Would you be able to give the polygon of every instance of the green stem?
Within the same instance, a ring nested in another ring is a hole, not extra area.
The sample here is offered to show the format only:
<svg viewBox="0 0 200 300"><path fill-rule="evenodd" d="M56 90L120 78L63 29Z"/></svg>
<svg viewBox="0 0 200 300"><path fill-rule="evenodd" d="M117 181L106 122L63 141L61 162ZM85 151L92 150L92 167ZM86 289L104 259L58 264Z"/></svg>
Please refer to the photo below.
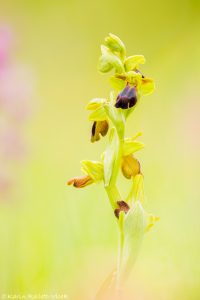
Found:
<svg viewBox="0 0 200 300"><path fill-rule="evenodd" d="M124 136L125 130L125 124L123 120L123 116L122 113L119 112L118 117L120 119L116 120L115 120L114 124L117 131L117 142L116 157L115 163L113 169L110 185L116 185L117 179L121 165L121 160L123 153Z"/></svg>
<svg viewBox="0 0 200 300"><path fill-rule="evenodd" d="M120 273L122 260L123 256L124 240L124 212L121 212L119 216L119 245L118 254L117 271L116 288L119 290L121 286L121 282Z"/></svg>
<svg viewBox="0 0 200 300"><path fill-rule="evenodd" d="M116 129L117 133L117 137L116 150L114 154L115 156L115 162L112 170L112 174L109 185L105 188L106 191L112 207L114 209L118 208L117 201L122 200L121 196L116 186L118 177L119 171L121 167L121 161L123 153L123 152L125 125L123 113L120 111L115 111L115 109L111 107L105 105L105 109L108 115ZM121 276L120 277L121 264L123 255L124 241L124 213L122 212L119 216L119 243L118 256L117 265L116 284L115 286L117 299L118 298L120 298Z"/></svg>
<svg viewBox="0 0 200 300"><path fill-rule="evenodd" d="M114 185L110 185L107 187L105 187L105 189L107 193L108 197L110 201L110 203L113 209L116 209L118 207L117 204L117 200L118 202L121 198L121 196L116 186Z"/></svg>

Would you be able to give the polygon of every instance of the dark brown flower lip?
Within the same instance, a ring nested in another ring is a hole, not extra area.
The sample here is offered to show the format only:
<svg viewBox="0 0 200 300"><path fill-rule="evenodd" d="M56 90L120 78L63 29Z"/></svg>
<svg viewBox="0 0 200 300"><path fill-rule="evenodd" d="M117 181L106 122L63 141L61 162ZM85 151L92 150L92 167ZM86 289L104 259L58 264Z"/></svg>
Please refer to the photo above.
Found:
<svg viewBox="0 0 200 300"><path fill-rule="evenodd" d="M119 94L116 100L115 106L116 108L127 109L132 107L136 105L137 101L137 95L136 88L133 86L129 86L131 85L127 84L123 91Z"/></svg>
<svg viewBox="0 0 200 300"><path fill-rule="evenodd" d="M114 212L115 215L118 219L119 217L119 215L121 211L125 212L126 213L128 212L130 208L129 206L125 201L121 200L116 202L118 203L117 204L119 208L115 209Z"/></svg>

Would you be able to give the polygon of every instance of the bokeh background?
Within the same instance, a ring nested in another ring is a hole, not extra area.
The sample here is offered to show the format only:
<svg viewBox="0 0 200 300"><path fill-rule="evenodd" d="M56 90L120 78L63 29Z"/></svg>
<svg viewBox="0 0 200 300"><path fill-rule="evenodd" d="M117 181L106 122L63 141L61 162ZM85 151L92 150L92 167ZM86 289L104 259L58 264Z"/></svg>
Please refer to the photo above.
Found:
<svg viewBox="0 0 200 300"><path fill-rule="evenodd" d="M106 97L110 90L107 76L103 76L97 72L97 61L100 54L99 46L109 32L119 35L126 45L129 54L144 54L148 63L141 68L144 73L155 79L156 85L155 93L143 99L127 124L127 135L132 135L139 131L143 132L142 140L147 146L139 155L145 177L146 209L161 218L160 222L146 235L140 255L127 285L127 290L133 300L200 300L200 194L199 190L200 166L200 38L200 5L198 0L140 1L123 0L81 1L0 0L0 23L12 32L14 41L12 45L12 64L20 64L30 71L34 88L26 104L30 109L29 116L19 128L20 119L14 122L5 116L4 106L0 107L1 124L10 124L13 130L17 128L26 150L20 148L15 139L7 143L7 149L15 150L18 145L21 155L1 158L1 174L5 171L7 180L11 176L12 185L4 180L2 184L0 207L0 294L55 293L66 293L70 300L92 299L102 281L115 264L117 255L117 229L116 222L102 186L91 186L83 190L77 190L65 186L66 179L81 174L79 160L84 159L98 159L106 144L106 139L96 144L89 143L91 125L87 119L86 104L92 97ZM16 104L16 109L24 107L23 101ZM8 85L12 91L13 84ZM25 76L24 87L27 83Z"/></svg>

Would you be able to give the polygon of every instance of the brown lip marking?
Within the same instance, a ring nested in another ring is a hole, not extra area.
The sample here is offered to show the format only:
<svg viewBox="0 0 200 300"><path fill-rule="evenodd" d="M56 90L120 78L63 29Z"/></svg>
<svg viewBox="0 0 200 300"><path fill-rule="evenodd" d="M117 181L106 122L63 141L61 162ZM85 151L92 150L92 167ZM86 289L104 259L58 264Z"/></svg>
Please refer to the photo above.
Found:
<svg viewBox="0 0 200 300"><path fill-rule="evenodd" d="M71 179L67 182L67 185L72 185L77 188L82 188L92 183L93 183L93 182L92 178L88 175L86 175L79 177L75 177Z"/></svg>
<svg viewBox="0 0 200 300"><path fill-rule="evenodd" d="M117 218L119 218L119 215L121 211L124 211L126 213L128 212L130 208L129 206L125 201L121 200L122 201L117 201L118 207L120 207L116 209L115 208L114 213Z"/></svg>

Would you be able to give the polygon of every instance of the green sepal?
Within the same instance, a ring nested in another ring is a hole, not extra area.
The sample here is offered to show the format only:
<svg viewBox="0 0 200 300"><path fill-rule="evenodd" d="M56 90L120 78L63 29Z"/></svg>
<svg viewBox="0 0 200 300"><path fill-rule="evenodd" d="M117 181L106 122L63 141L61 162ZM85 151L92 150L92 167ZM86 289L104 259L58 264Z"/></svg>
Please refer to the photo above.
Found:
<svg viewBox="0 0 200 300"><path fill-rule="evenodd" d="M153 80L154 79L148 78L143 78L141 81L140 85L139 86L139 92L141 96L146 95L148 95L154 92L155 88L155 84Z"/></svg>
<svg viewBox="0 0 200 300"><path fill-rule="evenodd" d="M143 55L136 55L128 57L127 57L124 63L125 69L126 71L130 71L136 69L137 69L137 68L139 64L143 64L145 63L145 59Z"/></svg>
<svg viewBox="0 0 200 300"><path fill-rule="evenodd" d="M136 141L131 138L126 138L128 139L125 139L123 147L123 155L125 156L135 153L135 152L140 150L144 148L144 144L141 142Z"/></svg>
<svg viewBox="0 0 200 300"><path fill-rule="evenodd" d="M82 171L91 177L94 181L94 182L98 182L102 180L103 180L104 176L103 166L102 162L97 161L83 160L81 161Z"/></svg>
<svg viewBox="0 0 200 300"><path fill-rule="evenodd" d="M103 106L101 107L100 107L93 111L89 116L89 121L103 121L107 119L107 115L105 110Z"/></svg>
<svg viewBox="0 0 200 300"><path fill-rule="evenodd" d="M144 179L142 174L139 174L134 177L133 186L133 195L134 201L139 201L144 202Z"/></svg>
<svg viewBox="0 0 200 300"><path fill-rule="evenodd" d="M112 87L119 92L123 90L125 88L126 84L126 82L124 80L117 78L114 76L112 76L109 80Z"/></svg>
<svg viewBox="0 0 200 300"><path fill-rule="evenodd" d="M144 178L142 174L142 173L138 174L133 178L133 179L131 188L129 193L127 197L126 198L126 202L128 203L132 203L137 201L141 201L139 202L143 203L145 198L144 193Z"/></svg>
<svg viewBox="0 0 200 300"><path fill-rule="evenodd" d="M102 98L95 98L93 99L87 104L86 109L89 110L95 110L101 107L105 104L107 100Z"/></svg>

